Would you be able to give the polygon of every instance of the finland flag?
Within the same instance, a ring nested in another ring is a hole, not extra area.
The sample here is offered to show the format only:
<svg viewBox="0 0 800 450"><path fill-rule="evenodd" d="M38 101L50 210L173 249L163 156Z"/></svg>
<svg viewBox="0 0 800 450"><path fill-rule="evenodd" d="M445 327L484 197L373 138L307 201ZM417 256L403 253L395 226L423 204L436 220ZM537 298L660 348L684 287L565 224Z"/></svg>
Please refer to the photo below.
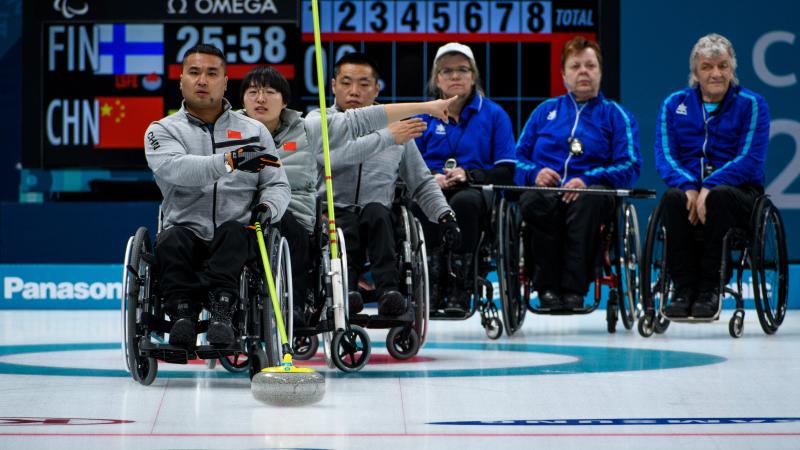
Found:
<svg viewBox="0 0 800 450"><path fill-rule="evenodd" d="M98 25L99 37L99 64L95 74L102 75L143 74L164 74L163 25L114 24L112 25Z"/></svg>

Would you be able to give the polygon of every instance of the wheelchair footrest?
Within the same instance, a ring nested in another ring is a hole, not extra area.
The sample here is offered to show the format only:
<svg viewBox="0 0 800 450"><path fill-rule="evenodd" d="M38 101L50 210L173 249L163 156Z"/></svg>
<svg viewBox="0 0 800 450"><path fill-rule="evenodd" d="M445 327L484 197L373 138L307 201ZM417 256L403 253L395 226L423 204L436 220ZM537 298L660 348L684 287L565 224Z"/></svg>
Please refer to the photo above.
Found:
<svg viewBox="0 0 800 450"><path fill-rule="evenodd" d="M567 309L561 308L534 308L532 311L537 314L546 315L581 315L588 314L592 312L596 309L596 305L590 305L592 306L581 308L574 308L576 309L568 308Z"/></svg>
<svg viewBox="0 0 800 450"><path fill-rule="evenodd" d="M432 320L464 320L471 317L471 313L467 312L460 314L449 314L441 310L433 310L428 314Z"/></svg>
<svg viewBox="0 0 800 450"><path fill-rule="evenodd" d="M202 359L215 359L244 353L240 342L235 343L230 346L220 347L207 345L196 347L187 347L155 343L146 338L142 338L139 345L139 350L140 356L147 357L152 357L169 363L178 364L187 364L189 360Z"/></svg>
<svg viewBox="0 0 800 450"><path fill-rule="evenodd" d="M225 347L221 347L209 345L201 346L197 348L196 353L197 357L201 359L217 359L244 353L241 344L234 343L230 346Z"/></svg>
<svg viewBox="0 0 800 450"><path fill-rule="evenodd" d="M351 315L350 319L350 323L367 328L375 328L382 329L408 325L414 322L415 318L414 311L410 310L403 314L398 316L369 315L365 314L359 314Z"/></svg>

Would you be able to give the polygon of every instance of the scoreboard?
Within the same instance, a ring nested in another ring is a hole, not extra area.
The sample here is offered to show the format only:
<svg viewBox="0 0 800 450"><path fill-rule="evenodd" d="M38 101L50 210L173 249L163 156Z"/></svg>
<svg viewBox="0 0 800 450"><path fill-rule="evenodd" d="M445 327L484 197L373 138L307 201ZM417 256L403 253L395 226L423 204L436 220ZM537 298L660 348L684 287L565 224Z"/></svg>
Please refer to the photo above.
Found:
<svg viewBox="0 0 800 450"><path fill-rule="evenodd" d="M181 98L178 86L182 56L187 49L199 43L212 43L226 54L229 80L227 96L236 109L241 107L238 97L240 81L246 72L260 65L272 65L290 80L293 96L290 107L302 110L313 108L318 100L310 0L138 0L134 2L79 0L30 0L23 4L23 167L30 169L146 169L143 151L143 132L147 125L180 107ZM437 1L384 0L319 0L326 83L333 63L346 52L363 51L376 60L381 70L379 102L425 100L427 82L436 48L449 41L463 42L473 49L486 94L506 109L518 134L532 109L546 98L564 93L560 73L560 54L563 43L577 35L600 40L604 55L603 91L611 98L619 97L619 0L459 0Z"/></svg>

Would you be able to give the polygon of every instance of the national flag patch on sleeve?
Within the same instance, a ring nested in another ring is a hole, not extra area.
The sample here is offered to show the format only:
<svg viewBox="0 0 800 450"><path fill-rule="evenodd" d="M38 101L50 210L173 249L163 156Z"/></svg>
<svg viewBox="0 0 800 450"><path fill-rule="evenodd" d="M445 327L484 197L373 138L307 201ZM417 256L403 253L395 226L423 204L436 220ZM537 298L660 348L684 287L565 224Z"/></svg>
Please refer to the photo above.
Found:
<svg viewBox="0 0 800 450"><path fill-rule="evenodd" d="M291 141L289 142L285 142L283 145L283 150L288 151L296 151L297 147L297 143L295 141Z"/></svg>
<svg viewBox="0 0 800 450"><path fill-rule="evenodd" d="M228 129L230 130L227 130L227 138L232 139L241 139L242 137L242 135L240 131L232 130Z"/></svg>

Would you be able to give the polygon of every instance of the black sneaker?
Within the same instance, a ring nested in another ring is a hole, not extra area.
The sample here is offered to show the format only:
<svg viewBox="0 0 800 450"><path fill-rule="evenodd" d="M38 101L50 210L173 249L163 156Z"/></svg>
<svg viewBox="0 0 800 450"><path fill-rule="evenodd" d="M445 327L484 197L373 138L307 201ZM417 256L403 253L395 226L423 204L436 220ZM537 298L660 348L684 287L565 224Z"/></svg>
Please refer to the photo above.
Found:
<svg viewBox="0 0 800 450"><path fill-rule="evenodd" d="M360 293L356 291L349 291L348 294L348 311L350 315L357 314L364 310L364 305L362 297Z"/></svg>
<svg viewBox="0 0 800 450"><path fill-rule="evenodd" d="M694 289L690 287L683 287L681 288L677 288L672 299L665 308L666 315L672 317L687 317L692 309L692 305L694 301L695 295Z"/></svg>
<svg viewBox="0 0 800 450"><path fill-rule="evenodd" d="M698 296L691 309L692 316L698 318L711 318L716 314L719 308L719 295L716 289L711 290L702 291Z"/></svg>
<svg viewBox="0 0 800 450"><path fill-rule="evenodd" d="M572 292L567 292L562 296L562 300L565 308L569 310L576 310L584 308L584 302L585 296L578 293Z"/></svg>
<svg viewBox="0 0 800 450"><path fill-rule="evenodd" d="M406 299L400 292L393 290L387 290L378 298L378 312L380 315L391 316L398 316L403 314L407 311L408 307Z"/></svg>
<svg viewBox="0 0 800 450"><path fill-rule="evenodd" d="M175 313L170 315L172 321L172 325L169 334L169 344L177 346L188 346L196 344L196 325L197 315L192 305L186 302L179 302Z"/></svg>
<svg viewBox="0 0 800 450"><path fill-rule="evenodd" d="M207 333L207 341L213 345L229 345L235 343L235 337L232 325L232 312L235 301L235 296L225 291L219 291L213 297L209 309L209 327Z"/></svg>
<svg viewBox="0 0 800 450"><path fill-rule="evenodd" d="M461 316L467 314L466 307L466 301L462 297L464 296L459 292L454 295L448 297L444 308L444 312L448 315Z"/></svg>
<svg viewBox="0 0 800 450"><path fill-rule="evenodd" d="M563 307L561 298L557 292L553 290L548 289L538 290L540 308L553 310L558 309L562 309Z"/></svg>

